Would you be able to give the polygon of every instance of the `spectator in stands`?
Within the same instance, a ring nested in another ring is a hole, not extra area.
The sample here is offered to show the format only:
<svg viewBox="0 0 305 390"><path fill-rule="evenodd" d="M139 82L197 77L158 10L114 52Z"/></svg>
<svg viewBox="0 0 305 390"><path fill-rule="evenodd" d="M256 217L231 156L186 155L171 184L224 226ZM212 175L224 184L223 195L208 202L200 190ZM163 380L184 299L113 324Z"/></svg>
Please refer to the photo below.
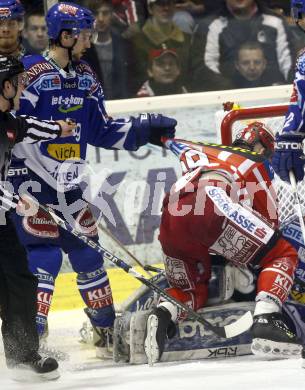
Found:
<svg viewBox="0 0 305 390"><path fill-rule="evenodd" d="M23 56L22 50L20 46L21 33L23 28L23 18L18 12L18 16L9 19L5 18L0 19L0 55L11 55L15 57Z"/></svg>
<svg viewBox="0 0 305 390"><path fill-rule="evenodd" d="M41 54L48 46L48 39L46 23L43 8L38 8L28 12L25 16L25 23L23 33L23 45L27 54Z"/></svg>
<svg viewBox="0 0 305 390"><path fill-rule="evenodd" d="M112 26L113 6L111 0L91 0L87 4L94 14L96 18L96 28L97 36L95 42L87 52L84 57L96 72L103 88L106 99L109 100L129 97L127 85L127 44L122 37L112 30Z"/></svg>
<svg viewBox="0 0 305 390"><path fill-rule="evenodd" d="M140 30L146 20L148 16L147 5L145 0L112 0L113 8L113 28L120 34L125 38L130 38Z"/></svg>
<svg viewBox="0 0 305 390"><path fill-rule="evenodd" d="M304 32L296 25L294 20L291 16L291 5L289 1L285 0L268 0L268 7L276 13L280 15L286 19L291 37L293 53L295 59L298 55L299 51L303 49L305 45L305 39Z"/></svg>
<svg viewBox="0 0 305 390"><path fill-rule="evenodd" d="M134 71L132 78L135 83L133 86L135 93L147 78L147 70L150 50L154 49L161 49L163 45L175 49L181 66L181 74L184 83L186 82L185 78L188 73L189 65L189 59L191 36L181 30L171 21L175 11L175 0L147 0L150 16L139 33L132 38L133 50L134 51L133 56L134 61L133 66Z"/></svg>
<svg viewBox="0 0 305 390"><path fill-rule="evenodd" d="M187 89L183 86L181 78L181 71L179 61L176 50L164 48L165 49L152 49L149 54L148 73L149 79L145 82L137 93L137 97L143 97L176 94L187 93Z"/></svg>
<svg viewBox="0 0 305 390"><path fill-rule="evenodd" d="M267 62L262 45L258 42L248 42L241 45L237 52L235 63L235 69L236 71L232 78L232 88L248 88L284 84L286 79L281 75L275 74L267 68Z"/></svg>
<svg viewBox="0 0 305 390"><path fill-rule="evenodd" d="M176 10L173 17L173 22L183 31L187 33L192 34L196 23L196 21L199 17L203 15L205 8L203 0L176 0L176 4L175 6Z"/></svg>
<svg viewBox="0 0 305 390"><path fill-rule="evenodd" d="M199 25L194 38L191 57L192 59L192 71L193 79L192 88L194 91L201 90L214 90L225 89L230 86L230 80L234 71L234 55L238 47L242 44L249 41L257 41L261 43L267 60L267 67L278 77L284 77L285 81L290 81L293 76L293 55L290 47L291 43L287 24L284 19L278 16L273 12L262 7L259 0L226 0L219 14L203 20Z"/></svg>

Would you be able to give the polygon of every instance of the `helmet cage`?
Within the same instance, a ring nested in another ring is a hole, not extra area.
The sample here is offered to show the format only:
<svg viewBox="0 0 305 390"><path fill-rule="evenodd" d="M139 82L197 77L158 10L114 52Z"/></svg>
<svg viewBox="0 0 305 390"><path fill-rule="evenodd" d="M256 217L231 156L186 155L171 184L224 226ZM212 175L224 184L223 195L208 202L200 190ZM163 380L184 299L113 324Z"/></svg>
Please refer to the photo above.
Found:
<svg viewBox="0 0 305 390"><path fill-rule="evenodd" d="M274 150L274 137L272 133L268 130L266 128L262 122L258 122L251 123L243 130L241 132L233 143L233 145L238 146L243 146L253 151L255 146L259 141L265 149L264 155L267 157L271 156Z"/></svg>

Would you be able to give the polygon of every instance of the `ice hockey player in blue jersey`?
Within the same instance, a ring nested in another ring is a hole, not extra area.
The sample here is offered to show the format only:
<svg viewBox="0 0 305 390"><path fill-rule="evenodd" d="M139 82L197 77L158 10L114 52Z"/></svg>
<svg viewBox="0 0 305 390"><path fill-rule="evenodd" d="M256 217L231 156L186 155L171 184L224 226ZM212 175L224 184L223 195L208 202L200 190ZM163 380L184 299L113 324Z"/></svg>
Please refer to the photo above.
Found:
<svg viewBox="0 0 305 390"><path fill-rule="evenodd" d="M173 137L175 133L176 120L157 114L141 114L140 116L114 120L107 115L104 105L103 90L90 66L85 62L72 60L73 49L75 45L86 47L90 46L91 31L94 20L90 11L72 3L61 2L50 8L46 17L50 46L49 52L43 56L37 55L24 57L23 61L29 77L29 85L22 95L20 112L56 120L69 117L76 121L77 127L74 136L61 141L49 142L28 148L18 147L14 149L15 160L10 169L10 176L16 191L28 180L35 181L39 188L32 188L32 194L39 202L55 205L59 203L60 192L65 191L64 198L67 204L57 211L67 220L67 209L81 200L83 194L77 183L82 171L88 144L109 149L124 149L134 151L149 142L161 145L161 136ZM67 254L73 269L77 274L77 285L86 307L85 312L101 337L97 345L99 354L102 358L108 343L115 316L112 294L107 274L103 266L103 259L98 253L60 229L49 216L40 212L33 218L23 218L15 213L14 220L21 242L26 246L31 270L39 279L37 299L38 303L37 324L40 335L44 334L55 283L62 261L61 247ZM93 217L87 203L82 200L82 208L73 214L73 220L77 223L83 234L87 234L91 239L99 240ZM68 160L70 164L63 164Z"/></svg>
<svg viewBox="0 0 305 390"><path fill-rule="evenodd" d="M305 345L305 246L304 239L300 224L296 215L296 219L294 220L283 228L283 236L294 246L298 253L299 262L295 274L294 283L288 300L285 304L284 309L286 313L290 318L296 330L297 335L303 342Z"/></svg>
<svg viewBox="0 0 305 390"><path fill-rule="evenodd" d="M288 111L285 118L285 122L282 130L276 135L275 152L272 159L272 165L275 172L279 175L282 180L289 182L289 171L293 170L296 180L301 181L304 177L304 172L305 156L303 150L303 143L305 135L305 118L304 114L305 100L305 47L300 53L297 59L295 76L293 84L293 88ZM292 14L298 26L305 31L305 0L291 0Z"/></svg>

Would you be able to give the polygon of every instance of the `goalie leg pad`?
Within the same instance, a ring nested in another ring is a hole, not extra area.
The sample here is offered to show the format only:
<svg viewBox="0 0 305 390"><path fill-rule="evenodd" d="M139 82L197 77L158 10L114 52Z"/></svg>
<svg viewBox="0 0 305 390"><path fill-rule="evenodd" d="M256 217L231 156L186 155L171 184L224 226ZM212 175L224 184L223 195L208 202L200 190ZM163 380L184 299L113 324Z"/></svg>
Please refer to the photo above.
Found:
<svg viewBox="0 0 305 390"><path fill-rule="evenodd" d="M164 351L160 361L182 361L196 359L224 358L242 355L248 355L252 353L250 348L252 339L248 331L243 334L232 339L224 339L217 336L196 321L187 320L180 322L177 326L177 332L172 339L166 339ZM123 318L128 318L124 327L121 327L120 337L123 338L125 343L129 345L130 355L129 363L134 364L143 364L148 362L147 358L144 351L144 344L147 319L152 311L139 311L134 313L126 312L122 313ZM222 326L238 318L250 309L254 310L254 302L241 302L239 303L232 303L206 308L199 311L207 320L217 325ZM115 344L114 350L117 348Z"/></svg>
<svg viewBox="0 0 305 390"><path fill-rule="evenodd" d="M116 363L121 361L125 362L129 362L130 358L130 324L132 312L124 312L123 316L116 317L114 324L113 337L113 358Z"/></svg>

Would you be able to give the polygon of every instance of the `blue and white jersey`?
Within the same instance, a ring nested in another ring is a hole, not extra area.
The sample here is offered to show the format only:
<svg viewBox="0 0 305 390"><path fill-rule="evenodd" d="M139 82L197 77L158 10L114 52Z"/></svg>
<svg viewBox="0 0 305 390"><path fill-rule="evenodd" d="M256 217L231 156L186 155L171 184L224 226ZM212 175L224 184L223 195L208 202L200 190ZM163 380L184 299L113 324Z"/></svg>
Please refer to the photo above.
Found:
<svg viewBox="0 0 305 390"><path fill-rule="evenodd" d="M57 188L57 180L68 189L73 187L72 182L79 176L86 157L87 144L108 149L115 149L138 150L138 138L131 119L120 119L114 120L107 115L104 104L103 90L94 73L88 64L82 61L72 63L67 70L60 69L53 60L40 55L25 56L23 60L29 79L29 84L21 96L21 106L18 114L24 114L36 116L42 119L51 119L55 120L71 118L78 124L73 136L33 145L17 145L14 149L14 156L24 160L25 164L51 186ZM69 160L69 172L65 169L64 173L59 174L61 165L65 160Z"/></svg>
<svg viewBox="0 0 305 390"><path fill-rule="evenodd" d="M293 89L288 110L285 117L285 122L281 133L304 133L305 137L305 126L304 122L305 116L305 56L305 50L303 50L298 57L296 65L295 77L293 83Z"/></svg>
<svg viewBox="0 0 305 390"><path fill-rule="evenodd" d="M305 283L305 246L303 236L299 222L296 220L296 221L291 223L285 227L282 233L284 238L288 240L294 247L297 250L298 254L299 261L297 269L295 274L296 278Z"/></svg>

